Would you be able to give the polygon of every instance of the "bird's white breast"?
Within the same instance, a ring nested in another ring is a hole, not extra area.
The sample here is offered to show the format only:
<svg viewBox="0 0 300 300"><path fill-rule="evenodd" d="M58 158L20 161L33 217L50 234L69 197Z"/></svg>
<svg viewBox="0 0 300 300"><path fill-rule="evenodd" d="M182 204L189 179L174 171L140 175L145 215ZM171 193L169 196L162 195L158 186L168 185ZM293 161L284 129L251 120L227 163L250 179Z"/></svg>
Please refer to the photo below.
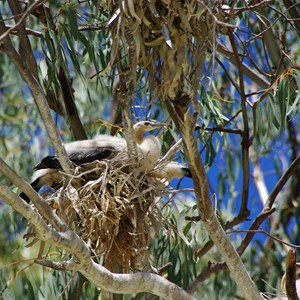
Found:
<svg viewBox="0 0 300 300"><path fill-rule="evenodd" d="M158 139L154 136L149 135L151 136L148 136L144 137L142 143L138 145L138 149L140 160L140 164L141 168L145 171L150 171L153 169L157 162L160 156L161 149L161 145Z"/></svg>

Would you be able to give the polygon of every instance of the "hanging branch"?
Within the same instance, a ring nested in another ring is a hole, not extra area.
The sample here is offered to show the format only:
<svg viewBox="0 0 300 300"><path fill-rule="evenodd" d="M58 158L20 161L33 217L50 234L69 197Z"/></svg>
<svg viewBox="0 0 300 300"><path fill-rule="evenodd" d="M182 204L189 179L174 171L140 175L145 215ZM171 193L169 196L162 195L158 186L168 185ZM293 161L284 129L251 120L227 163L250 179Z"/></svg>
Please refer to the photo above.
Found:
<svg viewBox="0 0 300 300"><path fill-rule="evenodd" d="M11 33L12 32L17 30L24 22L27 16L31 14L31 12L37 8L38 6L42 5L42 1L44 0L36 0L28 9L22 16L15 25L6 30L3 31L3 27L2 29L0 34L1 34L0 38L0 42L4 41ZM1 22L5 23L2 18L1 16Z"/></svg>
<svg viewBox="0 0 300 300"><path fill-rule="evenodd" d="M29 38L28 37L25 26L25 22L26 18L24 16L28 11L30 12L38 7L41 3L41 1L36 1L23 16L19 2L15 0L7 0L14 16L17 25L20 20L19 28L18 26L17 29L19 34L20 44L20 51L21 55L25 58L28 63L28 66L33 75L33 76L37 78L38 74L37 64L33 53Z"/></svg>
<svg viewBox="0 0 300 300"><path fill-rule="evenodd" d="M6 53L11 61L16 67L23 79L27 84L36 103L48 133L53 145L55 152L64 171L68 173L73 167L70 162L68 158L59 136L52 118L50 110L44 93L41 87L33 75L26 66L23 59L13 46L9 37L5 34L7 31L2 17L0 13L0 34L4 35L2 42L2 46L1 50Z"/></svg>
<svg viewBox="0 0 300 300"><path fill-rule="evenodd" d="M76 140L80 140L87 139L87 136L80 118L75 102L74 93L72 87L72 82L69 76L68 72L69 68L65 54L62 50L62 53L57 53L58 57L60 55L64 58L61 59L58 67L53 71L57 73L57 79L59 83L60 89L53 94L54 100L59 105L51 105L52 103L50 99L47 99L49 104L51 108L59 114L64 116L69 126L72 133ZM54 35L58 35L58 31L54 22L49 8L44 4L43 6L38 8L31 13L38 18L40 22L42 22L45 28L46 28L45 33L46 37L48 35L50 43L52 43L53 49L56 49L52 37L49 33L50 29ZM62 105L64 109L61 108Z"/></svg>

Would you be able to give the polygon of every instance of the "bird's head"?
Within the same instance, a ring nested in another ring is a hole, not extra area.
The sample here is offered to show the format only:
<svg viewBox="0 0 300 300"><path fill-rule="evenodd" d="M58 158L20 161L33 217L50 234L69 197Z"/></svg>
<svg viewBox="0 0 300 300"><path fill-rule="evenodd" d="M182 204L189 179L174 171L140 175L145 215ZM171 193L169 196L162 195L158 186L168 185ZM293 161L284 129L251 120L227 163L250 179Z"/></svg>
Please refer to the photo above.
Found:
<svg viewBox="0 0 300 300"><path fill-rule="evenodd" d="M156 122L148 121L140 121L133 126L135 133L136 141L139 145L142 142L143 136L145 132L151 131L157 128L163 127L164 125L164 124Z"/></svg>
<svg viewBox="0 0 300 300"><path fill-rule="evenodd" d="M165 124L156 122L148 121L139 121L141 122L136 123L133 128L134 128L135 132L138 133L142 134L146 132L154 130L154 129L163 127L164 125Z"/></svg>

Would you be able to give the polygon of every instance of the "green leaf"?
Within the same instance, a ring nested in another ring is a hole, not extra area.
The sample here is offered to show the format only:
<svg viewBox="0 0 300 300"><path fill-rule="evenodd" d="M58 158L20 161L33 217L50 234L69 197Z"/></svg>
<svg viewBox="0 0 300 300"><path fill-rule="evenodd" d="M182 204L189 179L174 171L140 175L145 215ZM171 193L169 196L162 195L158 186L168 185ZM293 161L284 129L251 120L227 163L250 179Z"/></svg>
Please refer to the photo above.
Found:
<svg viewBox="0 0 300 300"><path fill-rule="evenodd" d="M79 39L80 33L78 29L77 16L73 9L72 10L71 6L66 6L66 8L64 11L67 17L69 25L70 25L69 30L71 31L70 34L72 36L76 39Z"/></svg>
<svg viewBox="0 0 300 300"><path fill-rule="evenodd" d="M281 79L279 86L278 85L278 90L276 94L276 99L279 105L280 113L280 126L279 126L282 130L285 126L286 122L286 112L288 105L289 100L287 96L288 85L286 84L286 80L284 77L282 81ZM273 112L275 115L275 110L273 106Z"/></svg>
<svg viewBox="0 0 300 300"><path fill-rule="evenodd" d="M178 233L182 240L189 246L191 246L191 244L186 237L184 233L186 224L186 220L185 219L187 212L190 209L185 209L180 212L177 222L177 227Z"/></svg>
<svg viewBox="0 0 300 300"><path fill-rule="evenodd" d="M300 71L296 69L295 69L293 73L293 79L294 79L296 83L295 96L295 100L294 98L293 103L291 106L288 110L287 112L287 116L290 116L291 118L297 114L299 112L300 108Z"/></svg>

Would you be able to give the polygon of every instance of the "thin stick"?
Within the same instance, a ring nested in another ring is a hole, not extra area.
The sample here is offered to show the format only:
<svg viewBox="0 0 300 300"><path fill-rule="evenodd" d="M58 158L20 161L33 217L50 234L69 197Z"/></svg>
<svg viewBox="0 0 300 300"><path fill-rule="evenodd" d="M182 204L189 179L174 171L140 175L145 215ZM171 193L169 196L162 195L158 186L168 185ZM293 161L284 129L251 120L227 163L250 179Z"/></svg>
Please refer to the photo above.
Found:
<svg viewBox="0 0 300 300"><path fill-rule="evenodd" d="M23 15L17 23L0 36L0 42L4 40L8 35L14 31L16 31L20 25L24 22L25 18L35 9L42 4L42 0L36 0Z"/></svg>
<svg viewBox="0 0 300 300"><path fill-rule="evenodd" d="M228 231L227 234L238 233L244 232L248 233L261 233L266 235L272 239L281 243L292 248L300 249L300 245L297 245L286 242L276 237L262 229L259 229L255 230L236 230Z"/></svg>

